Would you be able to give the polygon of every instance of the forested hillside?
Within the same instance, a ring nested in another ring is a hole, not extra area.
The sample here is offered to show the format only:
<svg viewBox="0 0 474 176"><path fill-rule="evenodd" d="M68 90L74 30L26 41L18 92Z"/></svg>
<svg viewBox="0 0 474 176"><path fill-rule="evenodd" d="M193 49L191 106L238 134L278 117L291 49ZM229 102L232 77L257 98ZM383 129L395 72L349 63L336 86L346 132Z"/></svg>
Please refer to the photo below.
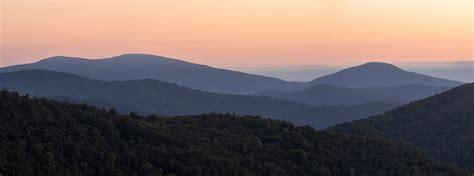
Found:
<svg viewBox="0 0 474 176"><path fill-rule="evenodd" d="M454 167L439 163L426 154L407 145L393 142L319 132L309 127L296 127L286 122L271 120L265 120L255 117L212 114L172 118L151 116L141 117L136 114L122 115L113 110L102 110L86 105L80 105L27 97L5 91L0 91L0 174L5 175L194 175L295 175L302 176L307 175L334 176L369 175L400 176L413 175L440 175L451 176L468 174Z"/></svg>
<svg viewBox="0 0 474 176"><path fill-rule="evenodd" d="M411 103L381 115L349 123L345 123L331 128L330 131L341 133L360 135L398 140L404 141L426 149L434 155L442 160L455 162L464 167L474 171L474 84L470 83L450 90L429 98Z"/></svg>

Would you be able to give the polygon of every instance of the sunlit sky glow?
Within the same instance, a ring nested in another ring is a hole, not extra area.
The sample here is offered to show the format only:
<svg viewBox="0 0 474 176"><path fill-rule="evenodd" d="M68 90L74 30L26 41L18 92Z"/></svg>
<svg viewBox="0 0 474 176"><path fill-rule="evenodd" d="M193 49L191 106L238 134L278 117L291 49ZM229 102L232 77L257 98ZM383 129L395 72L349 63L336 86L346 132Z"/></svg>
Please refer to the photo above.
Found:
<svg viewBox="0 0 474 176"><path fill-rule="evenodd" d="M407 62L473 60L473 0L229 0L129 0L1 0L1 17L0 66L32 62L51 56L62 55L95 58L109 57L125 53L145 53L168 56L198 63L221 67L301 65L334 65L363 63L368 61Z"/></svg>

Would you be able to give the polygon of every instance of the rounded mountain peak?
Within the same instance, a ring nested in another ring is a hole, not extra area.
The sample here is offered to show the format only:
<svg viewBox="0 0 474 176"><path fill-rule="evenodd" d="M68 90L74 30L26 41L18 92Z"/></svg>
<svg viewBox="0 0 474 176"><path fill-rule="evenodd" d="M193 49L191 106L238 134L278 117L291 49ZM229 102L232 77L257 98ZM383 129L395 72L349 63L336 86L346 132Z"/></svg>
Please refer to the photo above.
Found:
<svg viewBox="0 0 474 176"><path fill-rule="evenodd" d="M171 58L162 56L147 54L135 53L131 53L129 54L124 54L117 56L105 59L106 60L124 61L127 62L137 62L156 63L168 63L191 64L191 63L181 60Z"/></svg>
<svg viewBox="0 0 474 176"><path fill-rule="evenodd" d="M52 57L46 58L39 61L36 63L56 63L61 62L59 63L66 62L78 62L86 60L87 59L76 57L60 56L54 56Z"/></svg>
<svg viewBox="0 0 474 176"><path fill-rule="evenodd" d="M159 57L163 57L161 56L154 55L150 54L136 53L125 53L127 54L122 54L116 57L119 57L125 58L134 57L149 58Z"/></svg>
<svg viewBox="0 0 474 176"><path fill-rule="evenodd" d="M366 63L355 67L375 68L385 68L400 69L400 68L394 65L382 62L368 62L370 63Z"/></svg>
<svg viewBox="0 0 474 176"><path fill-rule="evenodd" d="M370 62L368 63L346 69L341 71L342 72L357 72L361 71L366 72L371 72L375 74L377 73L392 72L404 72L404 70L394 65L386 63L380 62Z"/></svg>

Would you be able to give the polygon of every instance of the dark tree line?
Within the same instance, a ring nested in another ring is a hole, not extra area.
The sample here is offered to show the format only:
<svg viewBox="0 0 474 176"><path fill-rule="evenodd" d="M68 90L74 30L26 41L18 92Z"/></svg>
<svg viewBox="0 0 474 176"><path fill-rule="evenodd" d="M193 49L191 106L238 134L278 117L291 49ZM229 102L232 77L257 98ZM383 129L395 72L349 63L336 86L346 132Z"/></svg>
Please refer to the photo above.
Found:
<svg viewBox="0 0 474 176"><path fill-rule="evenodd" d="M296 127L290 123L249 116L238 116L227 114L210 114L181 117L157 117L153 115L145 117L137 114L122 115L113 110L98 109L84 104L80 105L23 96L5 91L0 91L0 174L5 175L168 175L213 175L217 176L248 175L311 175L330 176L373 175L396 176L469 175L455 167L438 162L423 152L410 146L394 142L320 132L308 127Z"/></svg>

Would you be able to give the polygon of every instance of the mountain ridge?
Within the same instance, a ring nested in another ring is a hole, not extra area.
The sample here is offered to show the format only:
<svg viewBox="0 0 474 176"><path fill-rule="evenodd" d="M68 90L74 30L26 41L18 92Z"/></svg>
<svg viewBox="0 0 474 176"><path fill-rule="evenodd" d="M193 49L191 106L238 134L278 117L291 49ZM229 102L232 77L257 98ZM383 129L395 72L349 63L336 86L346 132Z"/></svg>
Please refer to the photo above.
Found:
<svg viewBox="0 0 474 176"><path fill-rule="evenodd" d="M255 75L234 71L211 67L206 65L202 65L171 58L146 54L121 54L123 55L100 59L88 59L73 57L56 56L30 64L17 65L3 68L0 68L0 72L7 72L31 69L39 69L63 72L68 72L94 79L112 81L118 80L153 79L175 83L185 86L210 92L233 94L252 94L271 89L275 86L284 90L293 90L302 85L282 80L281 79ZM247 85L243 87L240 85Z"/></svg>
<svg viewBox="0 0 474 176"><path fill-rule="evenodd" d="M379 63L370 63L346 69L334 74L324 76L307 83L301 83L286 81L281 79L251 74L207 66L184 61L167 57L159 56L148 54L121 54L123 55L100 59L88 59L73 57L58 56L29 64L18 65L0 68L0 72L7 72L31 69L41 69L62 72L69 72L82 76L100 80L114 81L117 80L154 79L177 84L209 92L232 94L241 94L250 95L273 90L277 91L290 92L300 91L318 84L330 84L349 88L393 86L407 84L417 84L439 86L455 86L461 84L460 82L452 81L404 71L397 67L389 64ZM342 74L355 69L362 69L369 70L370 74L367 73L359 74L355 77L348 74ZM371 80L364 80L374 76L379 78Z"/></svg>

